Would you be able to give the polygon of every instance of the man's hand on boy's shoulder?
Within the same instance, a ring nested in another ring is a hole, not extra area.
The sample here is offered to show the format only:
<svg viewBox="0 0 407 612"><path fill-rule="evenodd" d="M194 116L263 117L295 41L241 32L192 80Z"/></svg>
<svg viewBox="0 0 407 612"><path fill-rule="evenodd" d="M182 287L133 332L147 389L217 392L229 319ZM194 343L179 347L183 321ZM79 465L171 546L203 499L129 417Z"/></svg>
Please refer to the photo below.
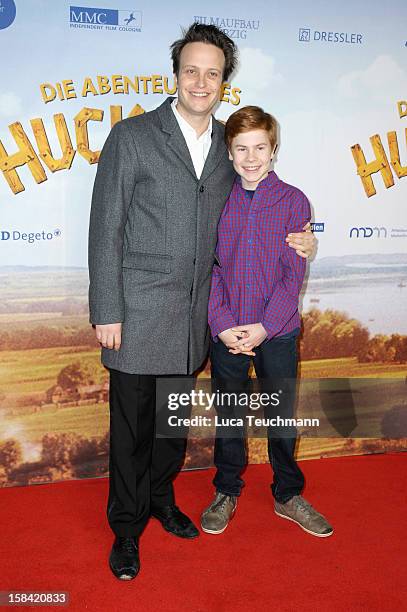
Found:
<svg viewBox="0 0 407 612"><path fill-rule="evenodd" d="M289 247L294 248L297 254L303 258L307 258L313 255L316 249L317 241L314 235L311 230L311 226L309 222L303 227L303 232L297 233L291 233L287 235L286 241Z"/></svg>

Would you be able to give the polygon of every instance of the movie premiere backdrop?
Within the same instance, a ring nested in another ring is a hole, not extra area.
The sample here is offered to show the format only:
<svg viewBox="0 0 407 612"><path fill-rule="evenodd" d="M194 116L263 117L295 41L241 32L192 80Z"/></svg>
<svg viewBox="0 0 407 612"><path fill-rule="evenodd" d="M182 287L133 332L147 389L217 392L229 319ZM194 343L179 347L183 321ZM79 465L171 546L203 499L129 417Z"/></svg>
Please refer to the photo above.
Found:
<svg viewBox="0 0 407 612"><path fill-rule="evenodd" d="M307 1L186 1L82 0L78 6L65 0L0 0L1 91L0 96L0 481L5 486L106 474L108 445L108 381L88 319L87 233L91 193L100 151L111 127L123 118L155 109L168 95L176 95L168 45L180 36L181 28L195 21L219 26L240 46L240 67L230 83L225 83L216 116L223 120L242 106L256 103L275 115L281 127L281 142L275 167L279 177L300 187L310 198L319 251L311 263L302 301L304 328L301 344L301 380L339 378L405 379L407 371L407 229L406 206L407 184L407 6L402 0L337 2ZM301 437L299 458L406 449L396 430L382 427L382 435L373 437ZM213 440L200 438L189 442L186 468L211 464ZM391 397L381 393L382 406L403 414L406 404L403 396ZM265 440L251 439L250 461L266 461Z"/></svg>

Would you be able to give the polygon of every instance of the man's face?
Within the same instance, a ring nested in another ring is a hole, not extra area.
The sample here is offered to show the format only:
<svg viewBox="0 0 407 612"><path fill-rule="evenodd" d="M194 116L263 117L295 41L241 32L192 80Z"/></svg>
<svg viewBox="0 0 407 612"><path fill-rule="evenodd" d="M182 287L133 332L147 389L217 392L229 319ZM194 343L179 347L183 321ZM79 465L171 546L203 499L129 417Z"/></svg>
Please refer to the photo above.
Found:
<svg viewBox="0 0 407 612"><path fill-rule="evenodd" d="M239 134L232 140L228 158L233 161L233 165L236 171L242 178L242 184L244 188L254 190L260 182L267 176L270 169L270 164L273 154L268 132L260 129Z"/></svg>
<svg viewBox="0 0 407 612"><path fill-rule="evenodd" d="M198 42L186 44L181 51L179 73L175 78L178 86L178 101L177 108L184 117L193 116L207 116L219 100L221 87L223 80L223 74L225 59L223 51L214 45Z"/></svg>

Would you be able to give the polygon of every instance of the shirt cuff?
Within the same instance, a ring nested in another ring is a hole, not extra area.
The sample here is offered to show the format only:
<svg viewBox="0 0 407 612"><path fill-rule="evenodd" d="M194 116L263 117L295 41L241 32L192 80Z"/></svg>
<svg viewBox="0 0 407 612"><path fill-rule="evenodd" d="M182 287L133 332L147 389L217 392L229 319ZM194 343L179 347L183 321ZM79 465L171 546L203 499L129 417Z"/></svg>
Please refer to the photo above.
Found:
<svg viewBox="0 0 407 612"><path fill-rule="evenodd" d="M264 320L263 319L262 324L265 329L267 333L267 339L270 340L278 334L280 330L284 327L284 325L280 326L273 325L268 322Z"/></svg>
<svg viewBox="0 0 407 612"><path fill-rule="evenodd" d="M209 324L211 332L211 336L216 343L218 340L217 336L222 332L235 326L237 326L231 314L230 313L226 313L221 316L217 318Z"/></svg>

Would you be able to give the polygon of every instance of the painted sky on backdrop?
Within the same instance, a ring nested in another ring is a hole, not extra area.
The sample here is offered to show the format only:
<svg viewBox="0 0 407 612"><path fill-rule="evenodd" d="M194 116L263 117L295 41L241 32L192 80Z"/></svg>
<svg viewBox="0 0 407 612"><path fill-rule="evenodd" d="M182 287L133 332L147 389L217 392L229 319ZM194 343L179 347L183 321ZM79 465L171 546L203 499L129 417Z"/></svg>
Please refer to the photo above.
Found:
<svg viewBox="0 0 407 612"><path fill-rule="evenodd" d="M137 102L148 111L162 102L164 95L106 95L45 103L41 100L39 85L44 82L56 83L68 78L80 85L87 76L121 74L130 75L172 74L168 46L180 33L180 26L190 24L194 17L215 17L259 22L258 30L247 30L247 38L235 38L241 52L241 66L232 83L242 89L240 106L255 103L275 114L281 125L281 144L275 169L281 178L300 187L310 197L317 221L325 222L325 232L319 235L319 256L372 252L372 243L367 240L349 240L349 228L353 226L398 226L405 217L407 178L395 179L395 186L386 190L378 173L374 178L377 194L369 199L365 196L350 150L351 144L360 143L369 162L373 157L369 141L371 134L380 134L385 146L387 131L397 130L402 165L407 158L407 148L404 134L407 118L399 119L396 102L407 98L406 41L407 5L400 0L342 3L294 0L287 2L192 2L188 1L135 3L130 0L81 1L76 5L142 11L142 32L101 31L69 28L69 3L64 0L16 0L17 16L10 27L0 30L0 53L2 57L2 86L0 92L0 139L10 154L15 151L15 144L7 128L11 122L20 121L34 144L29 120L37 116L43 119L55 156L59 151L52 120L53 114L63 112L74 141L73 116L85 105L105 110L104 122L92 124L89 130L92 148L101 146L109 130L109 104L122 104L124 117ZM62 229L59 240L28 245L20 241L0 243L1 263L36 265L86 265L87 226L91 190L96 169L77 154L70 169L53 174L46 169L48 180L37 186L26 166L18 171L26 191L13 196L4 178L0 176L0 230L36 231ZM311 39L314 33L323 31L362 34L362 44L325 42ZM375 240L374 252L407 252L407 240L388 240ZM238 107L223 103L216 114L224 119ZM310 29L310 42L298 40L300 28Z"/></svg>

